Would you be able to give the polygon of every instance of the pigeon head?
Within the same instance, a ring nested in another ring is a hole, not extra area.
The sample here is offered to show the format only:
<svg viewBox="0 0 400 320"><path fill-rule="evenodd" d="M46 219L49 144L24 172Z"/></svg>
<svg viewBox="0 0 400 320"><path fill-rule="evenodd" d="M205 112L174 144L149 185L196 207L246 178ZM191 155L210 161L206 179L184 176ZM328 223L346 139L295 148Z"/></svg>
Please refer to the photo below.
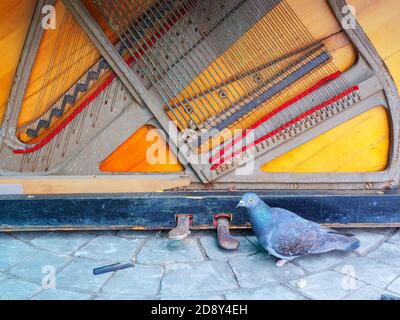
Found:
<svg viewBox="0 0 400 320"><path fill-rule="evenodd" d="M249 209L255 208L262 200L254 193L245 193L239 202L237 206L238 207L245 207Z"/></svg>

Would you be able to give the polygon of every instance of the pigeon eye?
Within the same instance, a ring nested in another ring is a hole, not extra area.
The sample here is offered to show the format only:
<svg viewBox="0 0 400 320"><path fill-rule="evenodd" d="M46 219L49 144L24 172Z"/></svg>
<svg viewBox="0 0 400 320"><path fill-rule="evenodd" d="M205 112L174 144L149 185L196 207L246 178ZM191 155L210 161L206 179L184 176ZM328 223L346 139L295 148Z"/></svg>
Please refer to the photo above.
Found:
<svg viewBox="0 0 400 320"><path fill-rule="evenodd" d="M249 199L249 203L253 203L253 199Z"/></svg>

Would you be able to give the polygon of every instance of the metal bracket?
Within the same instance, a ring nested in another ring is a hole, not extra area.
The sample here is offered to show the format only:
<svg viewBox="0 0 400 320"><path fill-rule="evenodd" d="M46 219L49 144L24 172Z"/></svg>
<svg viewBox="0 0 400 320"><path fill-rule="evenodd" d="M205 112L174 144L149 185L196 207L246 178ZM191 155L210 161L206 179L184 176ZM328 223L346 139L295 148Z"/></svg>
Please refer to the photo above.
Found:
<svg viewBox="0 0 400 320"><path fill-rule="evenodd" d="M214 217L217 228L218 242L220 247L227 250L235 250L238 248L240 244L239 240L236 239L231 235L229 230L230 224L231 215L227 214L218 214L214 216Z"/></svg>

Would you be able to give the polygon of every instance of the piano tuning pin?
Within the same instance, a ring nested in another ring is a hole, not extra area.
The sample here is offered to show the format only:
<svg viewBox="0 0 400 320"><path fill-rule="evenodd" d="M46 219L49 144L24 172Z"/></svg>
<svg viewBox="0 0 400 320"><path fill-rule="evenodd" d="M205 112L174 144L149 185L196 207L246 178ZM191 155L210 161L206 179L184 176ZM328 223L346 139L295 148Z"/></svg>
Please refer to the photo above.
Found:
<svg viewBox="0 0 400 320"><path fill-rule="evenodd" d="M253 76L253 80L257 83L260 83L262 81L262 77L261 76L259 73L255 73Z"/></svg>
<svg viewBox="0 0 400 320"><path fill-rule="evenodd" d="M228 96L226 91L224 90L220 90L218 94L221 99L226 99L227 97Z"/></svg>

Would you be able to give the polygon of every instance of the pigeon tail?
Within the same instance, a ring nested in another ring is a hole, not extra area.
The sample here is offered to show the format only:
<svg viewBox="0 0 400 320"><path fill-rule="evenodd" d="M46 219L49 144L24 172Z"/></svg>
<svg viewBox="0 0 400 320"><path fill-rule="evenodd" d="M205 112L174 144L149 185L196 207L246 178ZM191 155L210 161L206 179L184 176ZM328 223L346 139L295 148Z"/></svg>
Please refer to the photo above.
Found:
<svg viewBox="0 0 400 320"><path fill-rule="evenodd" d="M332 235L334 239L334 240L337 245L337 249L339 250L343 250L347 252L349 252L354 251L360 247L360 241L354 236L350 236L339 234L334 234Z"/></svg>
<svg viewBox="0 0 400 320"><path fill-rule="evenodd" d="M351 242L345 250L345 251L349 252L357 250L360 246L360 241L355 237L349 239L351 239Z"/></svg>
<svg viewBox="0 0 400 320"><path fill-rule="evenodd" d="M323 244L312 249L309 253L314 254L328 252L334 250L340 250L344 251L349 252L353 251L359 248L361 242L354 236L349 236L336 233L326 233L327 241Z"/></svg>

